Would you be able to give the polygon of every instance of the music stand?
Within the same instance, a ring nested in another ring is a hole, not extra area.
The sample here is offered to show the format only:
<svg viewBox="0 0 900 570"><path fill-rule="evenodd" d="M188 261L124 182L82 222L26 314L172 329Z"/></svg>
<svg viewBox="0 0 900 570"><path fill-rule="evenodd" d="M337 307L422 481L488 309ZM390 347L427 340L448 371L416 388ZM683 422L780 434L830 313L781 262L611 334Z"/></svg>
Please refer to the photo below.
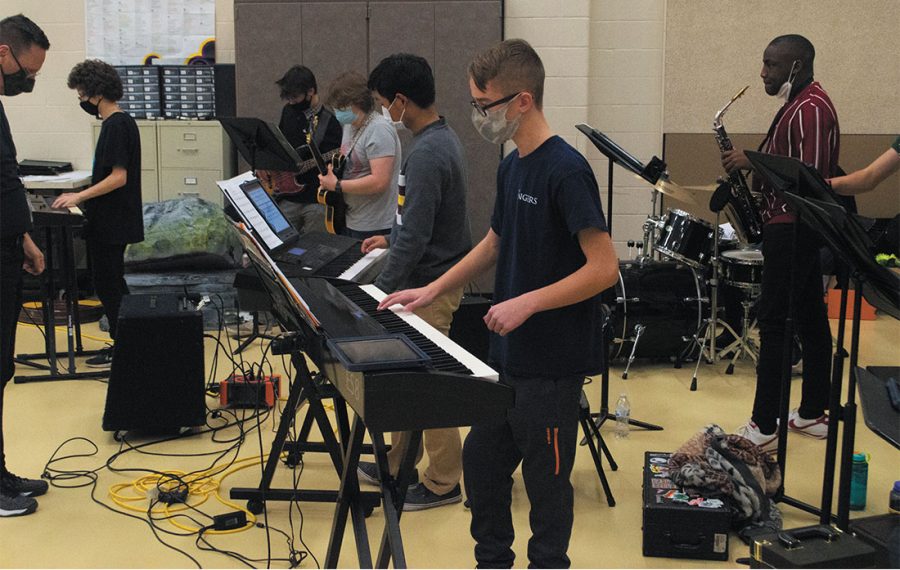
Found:
<svg viewBox="0 0 900 570"><path fill-rule="evenodd" d="M260 170L266 170L298 172L303 161L297 152L287 140L276 125L257 118L247 117L235 117L231 118L219 117L219 121L241 155L248 163L253 171Z"/></svg>
<svg viewBox="0 0 900 570"><path fill-rule="evenodd" d="M655 156L646 167L642 162L622 148L603 133L586 124L577 124L576 128L586 136L598 150L608 158L608 182L607 225L608 233L612 235L613 201L613 165L617 164L648 181L651 185L657 182L665 170L665 163ZM606 332L608 327L604 323L603 330L603 348L608 352L604 356L603 374L601 376L601 406L599 412L591 413L595 425L598 429L608 418L613 416L609 412L609 388L608 384L609 374L608 336ZM646 430L657 431L664 430L662 426L631 418L629 423ZM590 436L586 435L579 444L586 445ZM607 458L613 463L611 456L607 453Z"/></svg>
<svg viewBox="0 0 900 570"><path fill-rule="evenodd" d="M833 360L829 407L830 419L827 439L821 510L783 495L781 501L820 516L821 524L830 524L837 446L837 420L844 421L838 501L838 526L846 531L849 521L849 498L853 448L855 436L857 371L861 302L863 296L878 309L900 319L900 277L875 263L871 242L861 225L839 205L829 186L813 168L793 158L747 152L747 156L758 172L783 193L784 198L797 214L798 221L810 227L851 270L851 279L855 285L847 404L840 406L844 360L847 356L844 347L845 316L848 291L846 282L842 288L837 347ZM783 477L790 384L789 358L785 358L787 365L782 374L782 395L779 431L779 460ZM787 324L793 319L789 312L786 328L786 345L790 338Z"/></svg>

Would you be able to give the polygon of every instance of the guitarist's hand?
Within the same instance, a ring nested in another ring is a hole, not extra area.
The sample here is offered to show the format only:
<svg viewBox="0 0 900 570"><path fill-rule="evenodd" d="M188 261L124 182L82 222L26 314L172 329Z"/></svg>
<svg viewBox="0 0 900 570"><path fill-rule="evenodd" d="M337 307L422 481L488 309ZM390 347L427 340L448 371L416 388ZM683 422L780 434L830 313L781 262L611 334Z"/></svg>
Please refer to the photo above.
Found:
<svg viewBox="0 0 900 570"><path fill-rule="evenodd" d="M333 167L330 163L328 166L328 171L327 175L319 175L320 186L325 189L330 191L334 191L338 180L337 176L333 173Z"/></svg>
<svg viewBox="0 0 900 570"><path fill-rule="evenodd" d="M382 235L377 235L365 239L362 243L361 248L362 253L366 254L375 249L379 248L384 249L388 248L388 243L386 237Z"/></svg>

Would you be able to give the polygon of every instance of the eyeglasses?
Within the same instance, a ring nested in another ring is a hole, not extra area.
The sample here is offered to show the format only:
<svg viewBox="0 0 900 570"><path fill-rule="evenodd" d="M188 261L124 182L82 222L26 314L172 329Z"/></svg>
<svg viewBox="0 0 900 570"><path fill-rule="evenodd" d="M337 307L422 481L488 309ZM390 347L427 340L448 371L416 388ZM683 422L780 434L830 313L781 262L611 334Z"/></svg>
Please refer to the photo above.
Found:
<svg viewBox="0 0 900 570"><path fill-rule="evenodd" d="M40 72L38 71L33 72L24 67L19 61L12 49L10 48L9 52L20 69L26 72L26 77L31 78L35 78L39 76Z"/></svg>
<svg viewBox="0 0 900 570"><path fill-rule="evenodd" d="M471 100L470 103L474 109L476 109L483 117L487 117L487 111L490 109L508 102L518 96L522 92L517 92L507 96L485 105L480 105L476 100Z"/></svg>

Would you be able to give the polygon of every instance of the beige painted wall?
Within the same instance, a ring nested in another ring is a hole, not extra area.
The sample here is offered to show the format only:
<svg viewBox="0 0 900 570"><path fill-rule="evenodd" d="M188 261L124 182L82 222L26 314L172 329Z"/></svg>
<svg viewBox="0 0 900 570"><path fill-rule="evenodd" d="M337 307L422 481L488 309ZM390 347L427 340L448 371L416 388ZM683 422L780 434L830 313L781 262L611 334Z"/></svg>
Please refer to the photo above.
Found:
<svg viewBox="0 0 900 570"><path fill-rule="evenodd" d="M779 105L774 98L766 96L759 76L763 51L771 39L781 34L798 33L808 38L816 48L815 77L825 88L837 108L842 134L900 133L900 113L896 105L896 92L900 85L900 69L896 55L896 40L900 24L900 0L698 0L669 0L666 23L665 104L665 132L708 132L715 113L742 87L749 84L751 88L729 111L725 123L730 132L765 132Z"/></svg>

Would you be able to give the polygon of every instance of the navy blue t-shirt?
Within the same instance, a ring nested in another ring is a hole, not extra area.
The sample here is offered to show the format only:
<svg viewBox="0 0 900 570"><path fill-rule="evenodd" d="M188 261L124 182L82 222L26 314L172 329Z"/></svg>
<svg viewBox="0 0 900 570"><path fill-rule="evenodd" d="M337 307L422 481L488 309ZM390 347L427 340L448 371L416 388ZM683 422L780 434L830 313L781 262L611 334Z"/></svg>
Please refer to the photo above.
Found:
<svg viewBox="0 0 900 570"><path fill-rule="evenodd" d="M607 231L596 180L586 159L560 137L554 136L522 159L515 150L503 160L498 170L497 195L490 227L501 239L495 279L494 302L498 303L559 281L582 267L587 262L577 239L577 232L591 227ZM567 307L536 313L517 329L504 337L492 333L490 359L503 373L527 376L559 376L573 374L595 374L600 372L601 355L599 301L598 296Z"/></svg>

